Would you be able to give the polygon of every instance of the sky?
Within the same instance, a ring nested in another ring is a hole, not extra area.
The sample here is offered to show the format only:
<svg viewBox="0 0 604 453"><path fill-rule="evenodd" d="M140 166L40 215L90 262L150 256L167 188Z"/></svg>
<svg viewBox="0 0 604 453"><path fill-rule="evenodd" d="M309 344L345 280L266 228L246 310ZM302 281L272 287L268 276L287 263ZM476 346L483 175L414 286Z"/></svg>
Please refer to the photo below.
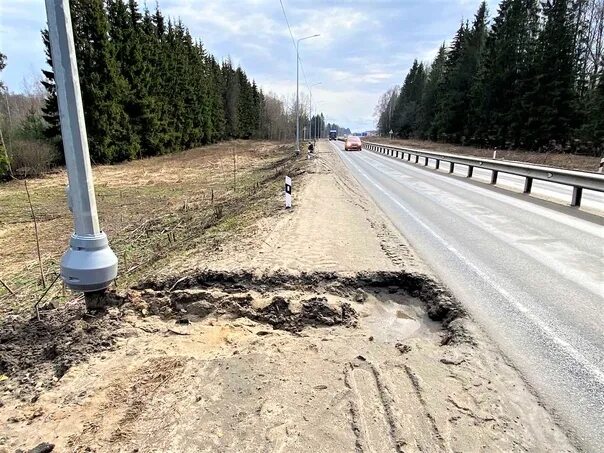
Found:
<svg viewBox="0 0 604 453"><path fill-rule="evenodd" d="M321 83L312 89L313 107L324 113L328 122L335 122L356 132L374 129L375 123L373 112L381 94L393 86L401 84L414 59L430 63L441 43L452 38L462 19L472 19L480 0L282 0L295 39L314 34L321 36L300 42L300 56L305 76L300 72L300 92L308 94L307 84ZM219 59L230 57L235 65L240 65L265 91L290 97L296 94L296 63L295 50L283 14L279 0L157 0L165 16L182 19L194 38L200 39L207 49ZM0 51L7 55L7 66L1 76L11 91L20 92L38 76L45 63L40 31L46 26L44 0L0 0ZM495 13L499 0L488 0L488 5L491 16ZM154 7L156 1L148 0L149 7Z"/></svg>

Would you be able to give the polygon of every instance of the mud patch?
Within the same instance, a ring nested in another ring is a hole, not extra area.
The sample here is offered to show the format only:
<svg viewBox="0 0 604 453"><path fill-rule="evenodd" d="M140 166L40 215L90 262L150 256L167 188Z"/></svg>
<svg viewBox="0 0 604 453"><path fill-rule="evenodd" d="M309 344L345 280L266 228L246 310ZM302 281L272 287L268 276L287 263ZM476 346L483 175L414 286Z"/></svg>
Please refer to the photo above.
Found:
<svg viewBox="0 0 604 453"><path fill-rule="evenodd" d="M100 314L87 314L83 301L77 301L59 309L42 312L40 321L33 315L30 319L20 316L8 316L0 325L0 376L6 376L11 379L0 381L0 389L10 391L21 399L35 400L38 394L60 380L73 364L92 354L111 349L115 346L116 339L124 335L129 326L121 321L121 313L116 309Z"/></svg>
<svg viewBox="0 0 604 453"><path fill-rule="evenodd" d="M430 319L441 322L446 327L454 320L466 314L459 304L443 286L425 274L401 271L391 272L362 272L346 275L333 272L292 273L278 272L267 275L259 276L250 271L226 272L205 270L183 278L172 277L164 279L152 279L142 282L136 289L141 290L151 290L161 294L167 291L172 292L179 289L192 289L217 288L228 293L238 293L254 290L261 292L268 292L278 290L293 290L337 295L355 301L362 302L365 292L385 290L393 294L402 293L417 298L423 302Z"/></svg>
<svg viewBox="0 0 604 453"><path fill-rule="evenodd" d="M265 276L257 276L250 272L222 272L204 271L184 278L146 281L124 294L109 292L105 298L110 308L94 313L87 313L83 301L76 301L62 308L42 312L41 321L34 316L29 319L15 316L0 322L0 374L9 377L0 383L0 390L6 390L23 400L35 400L37 395L61 379L71 366L87 359L90 355L114 348L118 339L140 334L132 325L132 317L158 316L165 320L186 324L210 317L247 318L296 335L306 328L319 328L327 326L357 327L359 315L356 308L362 306L368 294L402 294L421 300L429 317L451 328L443 335L443 343L450 343L458 338L465 342L463 327L453 321L461 315L462 311L444 289L425 275L400 272L363 273L348 275L332 273L303 273L294 275L280 272Z"/></svg>

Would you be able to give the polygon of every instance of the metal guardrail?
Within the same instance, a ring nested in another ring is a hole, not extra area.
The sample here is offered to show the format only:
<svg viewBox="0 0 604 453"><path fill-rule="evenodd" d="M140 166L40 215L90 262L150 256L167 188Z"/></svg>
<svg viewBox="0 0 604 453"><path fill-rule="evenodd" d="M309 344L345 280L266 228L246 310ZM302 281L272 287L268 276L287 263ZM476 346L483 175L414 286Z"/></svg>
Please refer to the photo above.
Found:
<svg viewBox="0 0 604 453"><path fill-rule="evenodd" d="M474 167L489 170L491 174L490 184L496 184L499 172L525 177L524 193L530 193L532 189L532 184L535 179L571 186L573 188L571 206L580 207L583 189L588 189L604 193L604 174L569 170L510 161L506 162L492 159L485 159L460 155L419 150L364 141L362 145L365 149L403 160L411 161L413 155L415 163L419 163L420 157L424 159L423 166L428 166L430 159L435 160L435 168L439 169L441 160L450 163L449 173L453 173L456 164L467 166L467 177L472 177Z"/></svg>

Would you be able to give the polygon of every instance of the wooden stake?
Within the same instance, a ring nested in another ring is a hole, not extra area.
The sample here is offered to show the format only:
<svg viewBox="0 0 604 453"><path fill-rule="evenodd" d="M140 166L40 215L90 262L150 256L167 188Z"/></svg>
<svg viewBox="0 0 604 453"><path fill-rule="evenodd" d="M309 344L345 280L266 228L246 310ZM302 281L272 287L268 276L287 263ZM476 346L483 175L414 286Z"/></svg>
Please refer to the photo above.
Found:
<svg viewBox="0 0 604 453"><path fill-rule="evenodd" d="M233 151L233 173L234 193L236 190L236 155Z"/></svg>
<svg viewBox="0 0 604 453"><path fill-rule="evenodd" d="M0 283L10 294L14 296L15 294L13 290L1 279L0 278Z"/></svg>
<svg viewBox="0 0 604 453"><path fill-rule="evenodd" d="M46 282L42 262L40 249L38 229L37 226L37 221L35 215L28 188L27 184L27 180L24 180L28 201L30 208L34 224L35 233L36 239L37 253L38 257L43 288L46 288Z"/></svg>

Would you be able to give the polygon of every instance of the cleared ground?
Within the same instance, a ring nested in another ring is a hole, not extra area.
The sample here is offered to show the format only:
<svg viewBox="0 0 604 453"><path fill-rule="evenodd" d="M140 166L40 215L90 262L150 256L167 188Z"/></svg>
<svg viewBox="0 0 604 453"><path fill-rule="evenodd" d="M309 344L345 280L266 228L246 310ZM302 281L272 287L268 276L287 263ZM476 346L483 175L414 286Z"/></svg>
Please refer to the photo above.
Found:
<svg viewBox="0 0 604 453"><path fill-rule="evenodd" d="M294 177L294 208L284 211L279 187L253 211L262 213L246 226L235 226L215 241L203 241L170 259L170 266L157 267L133 288L110 295L115 305L105 313L84 314L81 301L70 302L64 308L43 310L41 322L21 315L0 326L2 351L12 370L2 384L1 441L8 452L46 442L55 444L57 451L305 451L328 452L450 451L575 451L572 445L518 375L466 316L445 288L439 284L349 174L331 146L322 142L313 161L298 160Z"/></svg>
<svg viewBox="0 0 604 453"><path fill-rule="evenodd" d="M232 141L175 154L112 166L98 166L93 169L100 221L120 261L118 287L125 288L152 269L161 268L173 258L205 241L211 241L237 225L244 226L270 206L264 203L282 183L282 176L291 163L291 154L287 147L268 142ZM44 293L37 256L34 226L23 180L0 185L0 278L16 293L14 297L0 284L0 316L22 310L30 310L36 299ZM59 262L73 228L72 219L65 200L66 172L60 171L42 178L28 180L33 210L37 219L43 268L47 285L53 281L59 270ZM64 296L58 282L49 292L45 300L55 300L58 304L70 299L71 295Z"/></svg>

